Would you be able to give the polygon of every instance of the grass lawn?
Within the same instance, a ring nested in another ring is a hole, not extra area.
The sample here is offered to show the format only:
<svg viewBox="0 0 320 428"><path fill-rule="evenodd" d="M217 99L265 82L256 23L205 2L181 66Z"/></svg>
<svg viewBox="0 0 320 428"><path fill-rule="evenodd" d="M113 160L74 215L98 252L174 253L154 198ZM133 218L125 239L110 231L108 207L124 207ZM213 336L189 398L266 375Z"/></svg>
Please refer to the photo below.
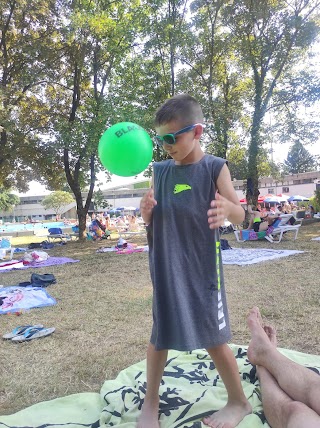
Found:
<svg viewBox="0 0 320 428"><path fill-rule="evenodd" d="M1 341L0 414L10 414L38 402L84 391L98 392L105 379L114 378L120 370L145 358L146 347L150 336L152 321L151 307L152 301L152 290L148 267L148 253L136 253L128 255L117 255L113 253L96 253L97 248L114 244L115 240L98 242L70 242L65 246L58 246L48 251L50 255L71 257L81 262L36 269L0 273L0 284L7 286L30 280L31 272L55 274L57 284L49 286L46 290L58 301L56 306L29 310L20 316L12 315L0 315L1 336L18 325L31 324L43 324L57 329L52 336L19 344L8 341ZM263 316L278 328L279 346L313 354L320 354L319 322L320 286L319 275L320 241L311 241L312 237L320 236L320 222L301 226L297 241L292 241L292 235L285 236L280 244L271 244L265 241L237 243L231 234L225 235L232 247L286 249L299 249L305 253L266 262L242 267L233 265L224 265L224 270L230 316L233 333L232 343L248 345L249 339L246 323L247 310L255 305L259 306ZM36 242L37 237L13 238L13 245L22 246L29 242ZM135 238L135 242L145 244L144 240Z"/></svg>

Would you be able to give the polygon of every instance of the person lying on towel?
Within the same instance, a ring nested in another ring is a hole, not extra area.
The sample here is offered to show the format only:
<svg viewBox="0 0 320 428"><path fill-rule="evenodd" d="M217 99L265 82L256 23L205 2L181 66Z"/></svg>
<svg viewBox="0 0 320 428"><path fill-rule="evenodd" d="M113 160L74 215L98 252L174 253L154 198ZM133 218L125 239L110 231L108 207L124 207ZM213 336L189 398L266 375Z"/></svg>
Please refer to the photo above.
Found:
<svg viewBox="0 0 320 428"><path fill-rule="evenodd" d="M320 427L320 376L313 371L292 361L277 350L277 341L275 329L269 325L263 325L262 319L258 308L254 307L250 312L248 316L247 321L251 334L251 339L247 353L249 361L256 366L260 384L262 403L265 415L269 425L273 428L315 428Z"/></svg>

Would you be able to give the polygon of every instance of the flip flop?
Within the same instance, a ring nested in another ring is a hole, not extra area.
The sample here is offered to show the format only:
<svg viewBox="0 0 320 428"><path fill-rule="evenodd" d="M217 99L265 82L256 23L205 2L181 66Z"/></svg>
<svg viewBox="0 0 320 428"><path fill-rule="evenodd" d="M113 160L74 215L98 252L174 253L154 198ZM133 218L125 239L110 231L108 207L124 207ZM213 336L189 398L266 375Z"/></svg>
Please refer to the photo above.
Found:
<svg viewBox="0 0 320 428"><path fill-rule="evenodd" d="M28 329L27 329L23 335L16 336L12 338L13 343L14 342L18 342L29 341L33 339L44 337L52 334L55 330L55 328L48 328L32 327Z"/></svg>
<svg viewBox="0 0 320 428"><path fill-rule="evenodd" d="M23 335L26 331L26 330L34 327L35 328L41 328L44 326L41 324L37 325L31 325L19 326L14 329L9 333L7 333L2 336L4 340L5 339L11 339L16 336Z"/></svg>

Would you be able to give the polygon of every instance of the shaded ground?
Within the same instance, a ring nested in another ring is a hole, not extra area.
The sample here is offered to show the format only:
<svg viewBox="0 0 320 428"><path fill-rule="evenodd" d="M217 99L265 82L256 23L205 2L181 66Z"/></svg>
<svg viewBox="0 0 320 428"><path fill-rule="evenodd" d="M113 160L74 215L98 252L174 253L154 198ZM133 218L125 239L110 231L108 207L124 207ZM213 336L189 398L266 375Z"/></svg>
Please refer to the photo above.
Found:
<svg viewBox="0 0 320 428"><path fill-rule="evenodd" d="M0 414L10 414L34 403L84 391L98 391L106 378L113 378L124 368L144 358L151 329L151 313L152 291L148 268L148 253L138 253L127 255L117 255L113 253L95 253L98 247L112 244L109 240L98 243L89 242L84 244L74 242L50 250L50 255L63 256L80 259L80 263L69 264L33 270L0 273L0 284L7 286L30 280L31 273L54 273L58 282L46 290L58 301L56 306L31 310L18 317L14 315L0 315L0 335L22 324L41 324L57 327L53 336L25 343L15 344L9 341L1 341ZM280 244L271 244L266 241L237 243L232 235L224 235L233 247L295 249L306 251L301 254L244 267L229 265L224 267L230 315L233 333L232 343L248 345L249 337L246 326L246 312L254 305L259 306L263 315L277 326L280 346L309 353L320 354L320 340L318 332L320 323L320 283L319 279L320 241L310 241L314 236L320 236L320 222L301 226L297 241L292 241L292 236L285 237Z"/></svg>

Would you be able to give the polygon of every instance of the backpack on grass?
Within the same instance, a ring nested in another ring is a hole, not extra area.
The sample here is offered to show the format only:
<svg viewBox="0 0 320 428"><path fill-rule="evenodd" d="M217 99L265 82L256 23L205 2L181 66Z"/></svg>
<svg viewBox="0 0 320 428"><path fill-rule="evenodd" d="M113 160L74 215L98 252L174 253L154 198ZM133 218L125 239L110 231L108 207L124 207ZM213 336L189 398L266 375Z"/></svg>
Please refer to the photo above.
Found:
<svg viewBox="0 0 320 428"><path fill-rule="evenodd" d="M220 241L221 249L224 250L232 249L233 248L229 245L228 240L224 239L221 239Z"/></svg>

